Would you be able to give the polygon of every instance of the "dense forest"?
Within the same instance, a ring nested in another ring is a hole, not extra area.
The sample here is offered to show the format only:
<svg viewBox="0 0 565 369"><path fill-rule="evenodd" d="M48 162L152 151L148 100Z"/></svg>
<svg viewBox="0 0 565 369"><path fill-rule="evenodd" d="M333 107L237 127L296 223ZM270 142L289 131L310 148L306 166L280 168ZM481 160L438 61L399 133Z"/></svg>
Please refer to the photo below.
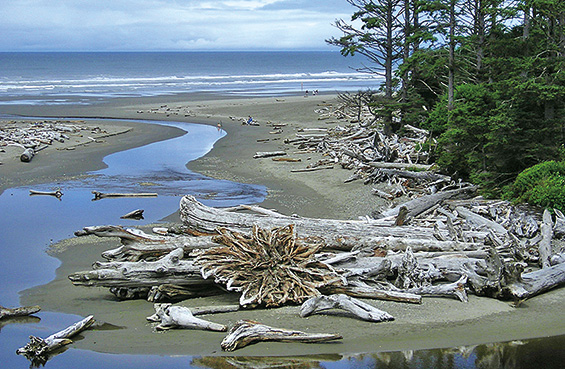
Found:
<svg viewBox="0 0 565 369"><path fill-rule="evenodd" d="M371 105L388 132L400 132L406 123L431 130L433 139L429 141L436 161L444 172L481 185L484 194L495 196L503 195L528 201L535 197L552 197L538 200L539 205L565 207L565 148L565 0L347 0L356 10L350 20L337 20L335 24L343 33L342 37L329 39L327 43L339 47L343 55L362 54L367 61L364 71L382 75L384 81L379 90L369 93Z"/></svg>

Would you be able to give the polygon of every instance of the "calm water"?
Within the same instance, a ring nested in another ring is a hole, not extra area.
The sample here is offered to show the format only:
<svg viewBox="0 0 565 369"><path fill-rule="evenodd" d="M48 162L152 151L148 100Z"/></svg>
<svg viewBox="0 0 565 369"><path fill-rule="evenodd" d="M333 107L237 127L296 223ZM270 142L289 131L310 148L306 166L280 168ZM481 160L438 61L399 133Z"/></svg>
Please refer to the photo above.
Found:
<svg viewBox="0 0 565 369"><path fill-rule="evenodd" d="M45 252L50 244L72 236L74 231L88 225L113 224L138 225L156 222L177 210L180 195L192 194L208 205L221 206L260 202L266 194L265 187L215 180L186 170L185 163L205 154L225 134L212 127L167 122L188 132L182 137L111 155L104 159L109 167L84 180L45 184L32 189L62 188L64 195L61 201L51 197L29 196L29 187L7 189L0 197L0 306L19 306L19 292L51 281L60 262ZM357 72L350 67L360 67L362 59L345 59L337 52L259 53L0 53L0 116L4 105L21 105L93 104L117 97L150 96L202 91L233 95L274 95L298 93L304 90L337 91L377 88L379 80ZM403 352L377 353L351 356L331 355L288 358L247 358L168 357L148 355L113 355L75 349L71 346L63 353L52 358L44 367L52 369L75 368L252 368L257 367L302 368L431 368L459 369L464 368L563 368L565 337L545 339L457 348ZM24 358L15 354L15 350L26 343L30 334L45 337L77 321L82 317L41 311L36 317L0 322L0 368L28 368L30 363ZM158 198L92 201L92 189L107 192L159 192ZM118 219L126 212L138 208L145 209L145 221L132 221Z"/></svg>
<svg viewBox="0 0 565 369"><path fill-rule="evenodd" d="M374 76L358 72L354 69L362 66L362 59L342 56L336 52L179 52L175 53L0 53L0 104L68 104L77 101L83 104L89 104L115 97L151 96L190 92L211 92L234 95L273 95L295 93L305 90L334 91L356 90L370 88L377 88L380 80Z"/></svg>

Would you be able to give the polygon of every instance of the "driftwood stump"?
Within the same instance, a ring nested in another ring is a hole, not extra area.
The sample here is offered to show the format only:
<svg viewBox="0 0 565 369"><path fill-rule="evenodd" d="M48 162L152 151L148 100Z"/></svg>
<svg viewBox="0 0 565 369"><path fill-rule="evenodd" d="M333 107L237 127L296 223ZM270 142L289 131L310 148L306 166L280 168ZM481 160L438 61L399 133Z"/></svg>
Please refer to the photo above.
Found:
<svg viewBox="0 0 565 369"><path fill-rule="evenodd" d="M309 334L301 331L276 328L261 324L257 322L248 320L240 320L232 327L225 338L221 341L221 348L225 351L233 351L253 343L263 341L299 342L312 343L324 342L341 339L342 335L332 334Z"/></svg>

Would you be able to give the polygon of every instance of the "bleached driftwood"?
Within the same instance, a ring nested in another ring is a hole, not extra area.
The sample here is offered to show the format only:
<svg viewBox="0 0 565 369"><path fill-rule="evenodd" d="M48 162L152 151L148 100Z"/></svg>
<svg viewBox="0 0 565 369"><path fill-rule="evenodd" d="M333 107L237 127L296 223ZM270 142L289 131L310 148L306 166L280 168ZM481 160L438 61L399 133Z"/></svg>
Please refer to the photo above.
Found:
<svg viewBox="0 0 565 369"><path fill-rule="evenodd" d="M33 148L26 148L22 154L20 156L20 160L23 162L31 162L35 154L35 152Z"/></svg>
<svg viewBox="0 0 565 369"><path fill-rule="evenodd" d="M53 196L57 198L61 198L63 195L62 191L58 190L54 191L45 191L29 190L30 194L30 196L39 195Z"/></svg>
<svg viewBox="0 0 565 369"><path fill-rule="evenodd" d="M248 320L240 320L232 327L225 338L221 341L221 348L225 351L233 351L253 343L263 341L299 342L308 343L314 343L331 341L341 339L342 335L332 334L311 334L296 330L291 330L272 327Z"/></svg>
<svg viewBox="0 0 565 369"><path fill-rule="evenodd" d="M434 240L433 229L407 226L403 227L391 227L359 220L342 220L295 217L274 217L228 212L221 209L206 206L196 200L193 196L188 195L181 198L180 209L181 219L186 226L202 233L215 234L218 227L228 227L243 232L250 232L254 225L264 228L283 227L294 223L297 234L305 238L317 238L325 243L327 247L338 247L349 238L353 243L361 241L367 237L396 237Z"/></svg>
<svg viewBox="0 0 565 369"><path fill-rule="evenodd" d="M189 308L180 306L174 306L170 304L153 304L156 311L156 313L146 319L150 321L160 323L154 328L158 330L166 330L174 328L181 328L196 329L216 331L227 331L227 326L197 318L193 314Z"/></svg>
<svg viewBox="0 0 565 369"><path fill-rule="evenodd" d="M143 219L143 214L144 210L140 209L139 209L132 211L120 217L122 219L134 219L138 220Z"/></svg>
<svg viewBox="0 0 565 369"><path fill-rule="evenodd" d="M515 300L523 300L532 297L541 293L565 284L565 264L558 264L531 272L522 274L521 279L505 286L505 291L508 296L509 297Z"/></svg>
<svg viewBox="0 0 565 369"><path fill-rule="evenodd" d="M401 207L406 207L408 211L408 216L414 217L422 213L433 206L445 200L453 198L457 196L469 196L475 192L476 192L477 188L473 186L452 190L437 192L437 193L416 198L412 200L399 205L391 209L381 213L381 217L397 216Z"/></svg>
<svg viewBox="0 0 565 369"><path fill-rule="evenodd" d="M44 339L30 335L30 342L16 351L17 355L23 355L34 363L39 363L44 364L49 358L49 354L59 348L72 343L70 338L89 328L95 321L93 316L89 316L59 332L55 333Z"/></svg>
<svg viewBox="0 0 565 369"><path fill-rule="evenodd" d="M23 316L27 316L38 312L42 309L38 306L29 306L13 308L8 308L1 306L0 307L0 319L7 318Z"/></svg>
<svg viewBox="0 0 565 369"><path fill-rule="evenodd" d="M422 296L411 293L394 291L374 288L366 286L355 286L347 285L349 286L337 287L333 287L325 290L324 292L335 294L345 294L352 297L376 299L417 304L421 304L422 300Z"/></svg>
<svg viewBox="0 0 565 369"><path fill-rule="evenodd" d="M484 226L500 234L505 235L508 231L501 225L469 210L461 206L457 206L455 209L459 215L467 220L467 222L474 224L478 226Z"/></svg>
<svg viewBox="0 0 565 369"><path fill-rule="evenodd" d="M256 155L255 153L254 158L265 158L279 156L284 156L288 154L284 151L275 151L273 152L256 152Z"/></svg>
<svg viewBox="0 0 565 369"><path fill-rule="evenodd" d="M189 285L203 285L211 282L205 280L201 277L200 268L197 267L192 260L182 260L184 252L182 248L178 248L157 261L153 262L97 262L92 265L94 270L74 273L68 277L74 285L87 286L118 287L150 287L162 284L173 284L182 286Z"/></svg>
<svg viewBox="0 0 565 369"><path fill-rule="evenodd" d="M545 209L543 213L543 218L541 226L541 231L542 239L539 244L538 248L540 257L540 263L543 268L546 268L550 266L550 258L552 253L551 242L553 235L553 224L549 210Z"/></svg>
<svg viewBox="0 0 565 369"><path fill-rule="evenodd" d="M159 195L156 193L104 193L97 191L92 191L92 194L94 194L94 200L97 200L105 198L110 198L129 197L156 197Z"/></svg>
<svg viewBox="0 0 565 369"><path fill-rule="evenodd" d="M85 227L81 230L74 233L77 236L95 235L99 237L119 237L124 244L127 244L131 242L164 242L167 238L160 236L150 235L140 230L131 228L124 228L120 226L106 225L108 226L93 226Z"/></svg>
<svg viewBox="0 0 565 369"><path fill-rule="evenodd" d="M369 304L342 294L336 294L328 296L321 296L313 297L306 301L301 305L300 312L300 317L306 317L324 310L333 309L342 309L351 313L361 319L366 321L375 322L389 321L394 320L394 317L386 312L380 310Z"/></svg>

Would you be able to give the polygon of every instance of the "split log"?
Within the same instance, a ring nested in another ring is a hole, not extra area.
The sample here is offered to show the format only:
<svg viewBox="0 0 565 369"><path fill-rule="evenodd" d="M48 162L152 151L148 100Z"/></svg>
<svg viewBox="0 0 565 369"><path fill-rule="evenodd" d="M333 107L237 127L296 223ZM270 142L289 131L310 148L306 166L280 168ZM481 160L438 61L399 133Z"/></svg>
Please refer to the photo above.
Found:
<svg viewBox="0 0 565 369"><path fill-rule="evenodd" d="M112 198L131 197L156 197L159 195L156 193L104 193L96 191L92 191L92 193L95 196L93 200L99 200L105 198Z"/></svg>
<svg viewBox="0 0 565 369"><path fill-rule="evenodd" d="M342 294L336 294L328 296L321 296L313 297L306 301L301 305L300 312L300 317L306 317L324 310L333 309L342 309L347 311L359 318L366 321L375 322L389 321L394 320L394 317L386 312L380 310L369 304Z"/></svg>
<svg viewBox="0 0 565 369"><path fill-rule="evenodd" d="M8 308L1 306L0 307L0 320L4 318L10 318L14 317L27 316L38 312L42 309L38 306L31 306L12 308Z"/></svg>
<svg viewBox="0 0 565 369"><path fill-rule="evenodd" d="M438 192L434 194L422 196L402 204L394 208L380 214L381 217L397 216L400 208L404 206L408 209L408 216L414 217L422 213L433 206L445 200L453 198L457 196L469 196L478 190L476 186L469 186L460 189Z"/></svg>
<svg viewBox="0 0 565 369"><path fill-rule="evenodd" d="M256 152L256 154L252 157L255 158L265 158L279 156L284 156L288 154L284 151L275 151L273 152Z"/></svg>
<svg viewBox="0 0 565 369"><path fill-rule="evenodd" d="M539 259L542 268L546 268L550 266L550 257L552 253L551 242L553 235L553 224L549 210L545 209L543 213L543 218L541 226L541 231L542 239L540 242L538 247L540 260Z"/></svg>
<svg viewBox="0 0 565 369"><path fill-rule="evenodd" d="M253 343L264 341L296 342L311 343L315 343L324 342L342 339L342 335L332 334L311 334L295 330L289 330L280 328L276 328L261 324L257 322L248 320L240 320L232 327L225 338L221 341L221 348L225 351L233 351Z"/></svg>
<svg viewBox="0 0 565 369"><path fill-rule="evenodd" d="M35 154L35 152L33 148L26 148L22 154L20 156L20 160L23 162L31 162Z"/></svg>
<svg viewBox="0 0 565 369"><path fill-rule="evenodd" d="M155 304L154 306L156 313L146 319L150 321L160 323L154 328L157 330L166 330L174 328L184 328L217 331L227 331L227 326L194 317L194 316L189 308L180 306L174 306L170 304Z"/></svg>
<svg viewBox="0 0 565 369"><path fill-rule="evenodd" d="M44 339L30 335L30 342L16 351L17 355L23 355L34 363L45 364L49 358L49 354L59 348L72 343L70 338L89 328L95 321L93 316L89 316L84 319L70 326L65 329L50 336Z"/></svg>
<svg viewBox="0 0 565 369"><path fill-rule="evenodd" d="M144 210L140 209L139 209L132 211L120 217L122 219L132 219L139 220L144 219L143 214Z"/></svg>
<svg viewBox="0 0 565 369"><path fill-rule="evenodd" d="M181 260L183 256L184 252L182 248L178 248L159 260L154 262L108 262L104 263L100 262L96 262L93 266L94 270L74 273L68 277L74 285L87 286L118 287L150 287L163 284L173 284L182 286L195 285L203 285L211 282L205 280L201 277L200 268L194 265L194 262L189 260Z"/></svg>
<svg viewBox="0 0 565 369"><path fill-rule="evenodd" d="M53 196L60 199L61 198L63 194L62 191L58 190L54 191L43 191L29 190L30 194L30 196L39 195Z"/></svg>

